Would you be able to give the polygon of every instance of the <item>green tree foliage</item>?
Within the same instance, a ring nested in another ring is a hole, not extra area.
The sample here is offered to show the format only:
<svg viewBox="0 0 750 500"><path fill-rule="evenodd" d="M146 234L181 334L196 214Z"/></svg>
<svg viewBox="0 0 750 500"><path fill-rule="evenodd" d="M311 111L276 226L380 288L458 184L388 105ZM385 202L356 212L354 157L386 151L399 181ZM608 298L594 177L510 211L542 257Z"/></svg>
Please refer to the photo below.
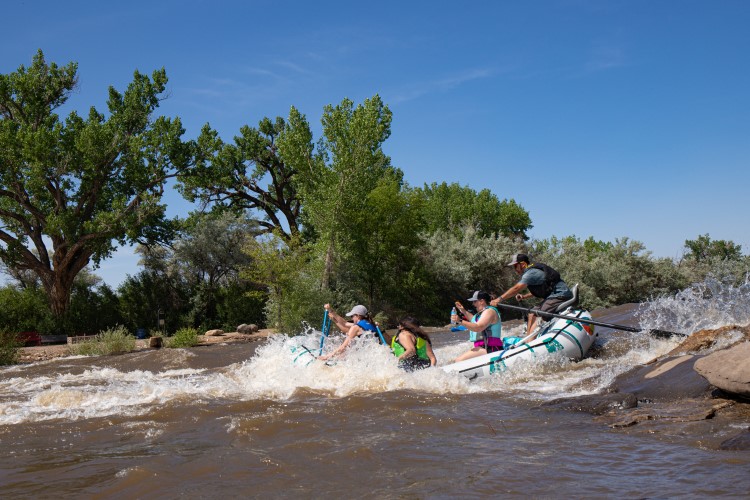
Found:
<svg viewBox="0 0 750 500"><path fill-rule="evenodd" d="M117 292L119 299L119 310L125 326L134 331L138 328L145 328L155 331L159 329L158 319L160 311L165 321L165 328L168 332L172 332L184 325L183 316L187 315L186 309L189 302L190 288L176 275L160 272L153 268L147 267L135 275L128 276L118 288Z"/></svg>
<svg viewBox="0 0 750 500"><path fill-rule="evenodd" d="M429 276L429 281L433 294L425 296L426 310L430 312L430 318L445 324L451 307L456 300L465 301L471 291L479 289L493 293L500 293L516 282L518 277L505 264L510 260L510 256L518 251L522 241L502 236L482 236L474 226L467 226L451 230L445 229L439 230L427 237L425 246L421 250L422 263Z"/></svg>
<svg viewBox="0 0 750 500"><path fill-rule="evenodd" d="M38 276L33 272L27 269L22 269L9 266L7 263L0 261L0 271L8 277L12 282L17 284L18 287L23 288L27 288L38 289L42 288L41 282Z"/></svg>
<svg viewBox="0 0 750 500"><path fill-rule="evenodd" d="M298 235L300 228L300 201L294 181L297 171L281 155L278 143L283 141L288 150L296 151L298 139L304 151L308 148L312 137L309 127L299 113L293 107L288 123L278 116L274 122L267 118L261 120L257 128L243 126L231 145L224 143L208 125L204 126L198 141L202 152L194 167L179 177L179 189L189 201L200 200L205 206L210 204L219 209L230 209L238 213L257 210L263 217L258 222L264 233L276 233L286 240Z"/></svg>
<svg viewBox="0 0 750 500"><path fill-rule="evenodd" d="M86 333L93 334L122 322L119 312L119 298L107 285L101 283L101 279L85 268L76 278L73 288L70 308L65 318L64 330L76 333ZM49 310L46 294L41 287L28 287L20 280L18 285L9 285L0 289L0 330L4 329L16 332L31 330L44 334L52 334L58 330L59 325Z"/></svg>
<svg viewBox="0 0 750 500"><path fill-rule="evenodd" d="M17 337L17 333L13 330L4 330L0 329L0 366L15 364L18 360L19 347L22 347L21 343Z"/></svg>
<svg viewBox="0 0 750 500"><path fill-rule="evenodd" d="M280 237L272 235L261 239L250 240L246 243L245 250L253 264L243 270L241 276L264 287L265 293L257 292L253 296L268 298L265 307L265 313L268 325L286 332L298 331L303 321L313 318L330 295L320 289L320 270L322 260L318 259L295 239L288 243Z"/></svg>
<svg viewBox="0 0 750 500"><path fill-rule="evenodd" d="M348 251L342 259L340 279L353 293L352 300L368 304L372 310L388 309L391 317L408 305L419 307L419 298L426 287L419 260L419 251L423 246L422 234L423 224L421 217L421 199L413 193L401 190L399 179L394 176L388 176L380 179L377 185L366 197L364 209L353 215L351 237L347 242Z"/></svg>
<svg viewBox="0 0 750 500"><path fill-rule="evenodd" d="M167 331L173 331L181 327L232 328L242 323L257 322L261 319L258 297L241 297L258 286L240 278L240 269L251 262L243 250L244 244L258 234L257 225L252 219L226 212L195 214L183 223L183 232L171 248L156 246L138 248L144 270L135 276L129 276L119 289L121 311L126 324L131 328L141 327L156 328L158 311L163 314Z"/></svg>
<svg viewBox="0 0 750 500"><path fill-rule="evenodd" d="M54 327L54 322L47 304L47 299L44 291L38 288L24 288L10 285L0 288L0 331L6 331L14 334L24 331L36 331L42 334L50 333Z"/></svg>
<svg viewBox="0 0 750 500"><path fill-rule="evenodd" d="M414 190L423 200L423 216L429 233L453 227L472 225L476 228L478 235L484 237L501 235L506 237L527 239L526 232L533 227L529 214L512 199L500 201L497 196L486 188L478 192L468 187L463 187L456 183L448 184L444 182L439 184L435 183Z"/></svg>
<svg viewBox="0 0 750 500"><path fill-rule="evenodd" d="M188 282L194 286L192 320L194 326L204 325L208 327L213 322L217 320L217 301L216 294L221 286L225 286L238 280L240 269L249 264L249 258L243 251L244 242L258 234L256 221L246 218L245 216L219 212L207 214L197 214L188 219L186 230L174 245L173 268L179 268Z"/></svg>
<svg viewBox="0 0 750 500"><path fill-rule="evenodd" d="M685 247L687 251L685 257L699 262L711 260L738 260L742 258L741 246L731 241L723 240L712 240L708 234L698 236L696 240L685 240Z"/></svg>
<svg viewBox="0 0 750 500"><path fill-rule="evenodd" d="M66 326L65 330L77 334L93 334L123 323L123 319L120 313L120 305L119 298L107 284L97 282L93 283L82 280L76 279L72 294L70 307L66 319Z"/></svg>
<svg viewBox="0 0 750 500"><path fill-rule="evenodd" d="M678 264L678 269L689 283L702 282L709 274L725 282L737 284L743 283L750 271L750 256L743 256L740 245L728 240L713 240L706 234L698 236L695 240L685 240L685 255Z"/></svg>
<svg viewBox="0 0 750 500"><path fill-rule="evenodd" d="M75 276L90 263L97 264L112 253L118 243L166 238L170 225L160 203L166 180L190 164L194 148L180 139L183 133L179 119L152 118L167 84L165 70L154 71L151 78L136 71L124 94L109 88L108 117L92 107L85 119L73 110L63 122L54 111L67 101L77 82L77 66L73 62L62 68L46 61L39 50L29 68L20 66L16 72L0 76L0 243L0 257L10 268L31 270L38 275L48 296L52 313L61 319L68 309Z"/></svg>
<svg viewBox="0 0 750 500"><path fill-rule="evenodd" d="M574 235L560 239L555 237L533 242L531 256L535 262L544 262L557 269L569 286L579 283L579 293L582 305L589 308L607 307L630 302L639 302L652 297L674 292L686 284L682 276L676 272L668 259L653 259L642 243L626 238L616 239L614 243L597 241L592 238L582 241Z"/></svg>
<svg viewBox="0 0 750 500"><path fill-rule="evenodd" d="M377 95L355 107L351 100L345 99L337 106L325 106L322 119L323 136L319 142L316 157L308 159L298 157L296 161L306 163L304 175L298 175L297 182L303 201L303 218L318 237L317 241L324 256L322 288L329 289L336 286L334 282L336 265L340 259L348 257L357 245L357 239L367 239L369 235L358 232L359 213L367 209L367 197L383 177L396 176L400 181L401 173L391 167L389 158L382 150L382 144L390 136L391 112Z"/></svg>
<svg viewBox="0 0 750 500"><path fill-rule="evenodd" d="M264 306L267 299L267 294L260 292L261 288L257 283L242 279L238 279L219 288L215 295L217 324L226 331L232 331L242 323L264 325Z"/></svg>

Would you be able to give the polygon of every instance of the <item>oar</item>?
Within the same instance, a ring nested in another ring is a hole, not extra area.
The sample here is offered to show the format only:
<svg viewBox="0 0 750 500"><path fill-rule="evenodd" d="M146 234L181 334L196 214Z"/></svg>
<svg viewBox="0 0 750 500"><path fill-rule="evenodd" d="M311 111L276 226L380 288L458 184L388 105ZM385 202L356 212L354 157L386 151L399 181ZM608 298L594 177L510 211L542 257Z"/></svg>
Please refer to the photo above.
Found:
<svg viewBox="0 0 750 500"><path fill-rule="evenodd" d="M687 337L689 334L668 331L656 329L644 329L625 326L585 319L577 318L574 319L569 316L562 315L530 308L499 303L497 307L531 313L542 317L549 316L566 319L570 319L576 322L588 324L637 333L643 331L648 333L657 337L666 338L677 336Z"/></svg>
<svg viewBox="0 0 750 500"><path fill-rule="evenodd" d="M379 335L383 345L387 346L388 345L385 340L384 336L380 329L378 325L376 325L375 324L378 335Z"/></svg>
<svg viewBox="0 0 750 500"><path fill-rule="evenodd" d="M322 352L325 340L327 338L330 328L330 322L328 310L326 309L324 313L324 316L321 329L322 333L319 349L319 354L318 356L322 355Z"/></svg>

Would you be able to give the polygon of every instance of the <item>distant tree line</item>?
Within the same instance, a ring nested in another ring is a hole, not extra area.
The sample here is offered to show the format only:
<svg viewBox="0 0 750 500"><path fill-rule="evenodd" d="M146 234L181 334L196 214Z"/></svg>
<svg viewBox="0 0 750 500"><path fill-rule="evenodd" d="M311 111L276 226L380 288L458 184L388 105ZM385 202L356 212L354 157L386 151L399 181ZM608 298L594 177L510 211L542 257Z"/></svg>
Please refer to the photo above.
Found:
<svg viewBox="0 0 750 500"><path fill-rule="evenodd" d="M53 333L93 333L118 324L173 332L184 327L231 329L241 323L255 323L295 333L305 321L318 322L326 301L342 308L363 302L387 325L406 312L420 317L425 323L444 324L452 303L477 288L500 292L518 279L504 264L520 250L557 268L569 284L579 283L585 307L604 307L672 293L714 272L729 280L743 280L750 266L739 245L704 235L685 242L685 255L679 260L653 258L641 243L624 238L609 243L570 236L530 241L526 233L533 227L528 212L513 199L500 199L495 193L442 182L416 187L406 184L402 170L381 149L391 133L392 113L377 95L357 105L349 99L323 108L321 137L315 138L306 117L293 107L286 118L261 118L257 127L243 126L230 142L206 124L196 139L185 140L179 119L154 115L168 82L163 68L149 77L137 72L124 93L110 87L107 114L92 108L85 118L73 111L63 120L56 113L77 86L77 67L73 62L62 68L47 62L40 50L29 66L0 77L0 258L10 283L0 289L0 331L34 330ZM96 277L95 268L121 244L136 244L141 266L114 291ZM172 181L197 210L183 218L167 219L162 195Z"/></svg>

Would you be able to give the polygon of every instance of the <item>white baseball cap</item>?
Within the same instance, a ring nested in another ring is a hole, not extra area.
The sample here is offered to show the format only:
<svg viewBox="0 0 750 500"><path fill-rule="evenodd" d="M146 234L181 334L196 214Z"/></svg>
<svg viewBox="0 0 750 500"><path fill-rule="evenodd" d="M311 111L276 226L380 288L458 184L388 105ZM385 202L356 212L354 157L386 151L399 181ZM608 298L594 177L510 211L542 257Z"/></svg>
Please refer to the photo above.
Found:
<svg viewBox="0 0 750 500"><path fill-rule="evenodd" d="M355 305L350 312L346 313L346 316L349 317L355 315L355 314L361 316L367 316L368 312L367 308L365 306L361 305Z"/></svg>

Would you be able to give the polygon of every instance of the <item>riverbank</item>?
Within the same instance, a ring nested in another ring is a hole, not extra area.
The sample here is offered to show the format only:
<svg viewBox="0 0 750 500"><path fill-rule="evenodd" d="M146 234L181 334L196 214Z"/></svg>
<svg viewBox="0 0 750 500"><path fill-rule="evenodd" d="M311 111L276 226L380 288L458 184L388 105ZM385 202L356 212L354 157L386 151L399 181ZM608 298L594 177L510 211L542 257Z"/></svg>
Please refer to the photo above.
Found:
<svg viewBox="0 0 750 500"><path fill-rule="evenodd" d="M219 344L230 344L254 342L264 339L277 332L272 329L262 329L257 332L250 334L245 334L237 332L228 332L218 335L198 335L199 342L195 347L207 346ZM19 363L30 363L49 360L64 357L71 355L68 344L58 344L56 345L50 345L23 347L19 349ZM136 339L136 348L133 352L150 350L155 348L150 347L150 339Z"/></svg>
<svg viewBox="0 0 750 500"><path fill-rule="evenodd" d="M207 346L219 344L230 344L254 342L267 338L271 335L278 334L276 329L261 329L257 332L248 334L236 332L227 332L217 335L198 335L199 342L195 347ZM31 363L59 358L71 355L68 344L49 345L24 347L19 349L19 363ZM137 339L135 352L153 349L149 344L151 339ZM448 332L449 325L445 327L423 327L429 335ZM383 331L389 336L395 334L396 329Z"/></svg>

